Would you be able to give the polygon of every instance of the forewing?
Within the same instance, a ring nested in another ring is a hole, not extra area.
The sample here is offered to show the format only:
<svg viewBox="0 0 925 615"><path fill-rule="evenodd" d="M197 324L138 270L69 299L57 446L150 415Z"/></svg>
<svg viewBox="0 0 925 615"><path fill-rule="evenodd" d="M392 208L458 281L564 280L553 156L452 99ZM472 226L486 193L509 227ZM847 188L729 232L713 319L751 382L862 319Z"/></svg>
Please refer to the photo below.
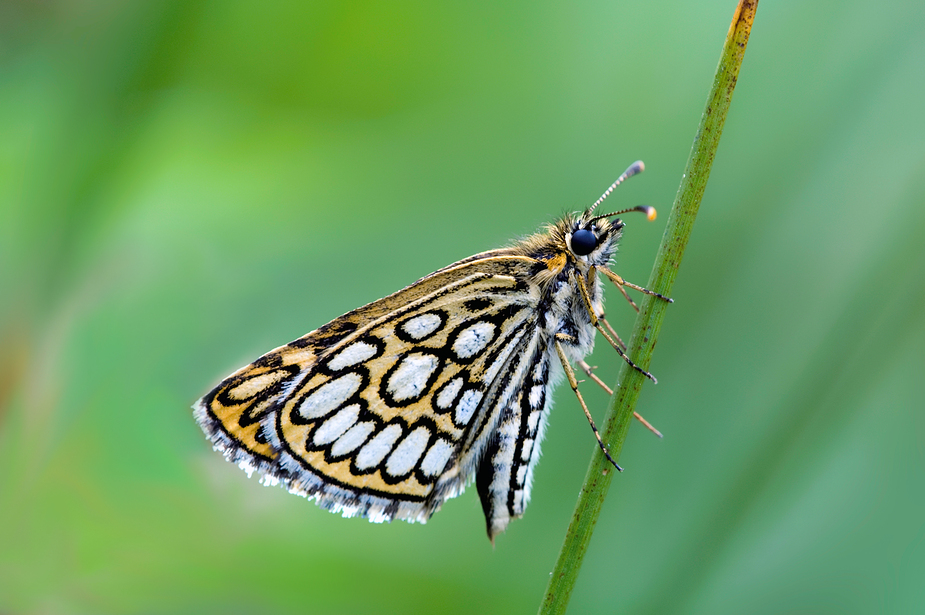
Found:
<svg viewBox="0 0 925 615"><path fill-rule="evenodd" d="M324 327L271 352L226 379L196 405L196 417L217 448L248 470L258 469L269 481L283 481L291 491L317 499L320 506L349 515L360 514L376 521L398 518L425 521L445 499L460 493L469 480L512 392L510 364L536 343L536 293L527 280L537 261L495 251L444 269L391 296L344 315Z"/></svg>

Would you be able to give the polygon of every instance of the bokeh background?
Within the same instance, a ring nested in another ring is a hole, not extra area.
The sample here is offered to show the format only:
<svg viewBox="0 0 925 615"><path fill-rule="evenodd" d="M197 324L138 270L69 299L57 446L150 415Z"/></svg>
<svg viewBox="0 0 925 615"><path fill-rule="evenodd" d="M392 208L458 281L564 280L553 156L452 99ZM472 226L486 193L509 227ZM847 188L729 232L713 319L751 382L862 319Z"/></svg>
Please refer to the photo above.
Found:
<svg viewBox="0 0 925 615"><path fill-rule="evenodd" d="M644 159L648 171L617 190L611 206L656 205L663 214L654 224L630 215L616 270L644 284L685 164L735 2L262 2L20 0L0 4L0 613L530 613L538 607L595 442L568 388L560 388L530 506L491 549L475 489L450 502L426 526L339 518L277 488L264 488L213 452L191 417L190 405L220 379L264 352L449 263L531 232L564 211L586 208L632 160ZM925 283L925 5L921 1L761 2L719 153L652 366L661 383L645 388L638 409L667 435L661 441L635 426L572 599L571 613L911 613L925 610ZM606 380L614 380L620 361L601 344L592 359ZM609 314L627 332L635 314L611 291ZM583 389L599 419L608 399L588 384Z"/></svg>

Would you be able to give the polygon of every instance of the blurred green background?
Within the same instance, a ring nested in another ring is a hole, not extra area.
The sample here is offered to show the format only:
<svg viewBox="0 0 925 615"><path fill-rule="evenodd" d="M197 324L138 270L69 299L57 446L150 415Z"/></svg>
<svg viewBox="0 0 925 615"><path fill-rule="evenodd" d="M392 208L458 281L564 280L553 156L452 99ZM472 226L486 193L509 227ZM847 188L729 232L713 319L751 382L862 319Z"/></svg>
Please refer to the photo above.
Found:
<svg viewBox="0 0 925 615"><path fill-rule="evenodd" d="M339 518L277 488L265 488L214 453L191 417L190 405L221 378L264 352L448 263L531 232L564 211L586 208L632 160L644 159L648 171L617 190L611 206L656 205L663 215L654 224L630 215L616 271L644 284L687 158L735 1L428 3L18 1L0 6L0 613L530 613L538 607L595 442L568 387L559 389L530 508L490 547L475 489L448 503L426 526ZM765 0L760 6L723 139L652 367L661 382L644 390L638 409L667 435L661 442L635 425L571 602L571 613L911 613L925 610L925 282L925 3L909 0L883 5L858 0L812 3ZM620 361L601 344L591 361L612 381ZM634 314L610 291L609 315L628 333ZM608 400L588 383L584 391L599 419Z"/></svg>

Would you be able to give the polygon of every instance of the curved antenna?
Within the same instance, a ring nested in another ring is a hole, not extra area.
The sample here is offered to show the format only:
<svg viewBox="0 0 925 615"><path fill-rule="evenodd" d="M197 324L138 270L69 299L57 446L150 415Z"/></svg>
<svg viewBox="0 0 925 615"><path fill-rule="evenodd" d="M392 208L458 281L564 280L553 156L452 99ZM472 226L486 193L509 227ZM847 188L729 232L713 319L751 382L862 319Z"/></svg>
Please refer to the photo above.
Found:
<svg viewBox="0 0 925 615"><path fill-rule="evenodd" d="M656 219L657 215L656 209L653 207L645 205L640 205L638 206L619 211L601 215L599 215L589 219L588 222L592 222L601 219L632 212L640 212L645 214L648 220L652 221Z"/></svg>
<svg viewBox="0 0 925 615"><path fill-rule="evenodd" d="M630 177L642 172L645 168L644 164L641 160L633 163L618 178L589 209L585 212L585 216L589 216L599 204L605 200L617 186Z"/></svg>

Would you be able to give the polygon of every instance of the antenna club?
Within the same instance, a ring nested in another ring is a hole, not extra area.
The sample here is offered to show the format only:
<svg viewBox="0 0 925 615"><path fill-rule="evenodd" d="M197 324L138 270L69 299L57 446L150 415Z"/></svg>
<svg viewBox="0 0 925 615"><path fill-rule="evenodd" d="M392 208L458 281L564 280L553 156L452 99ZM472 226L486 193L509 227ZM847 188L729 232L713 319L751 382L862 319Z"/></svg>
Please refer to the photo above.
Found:
<svg viewBox="0 0 925 615"><path fill-rule="evenodd" d="M643 172L645 169L644 161L638 160L632 164L630 168L634 170L634 174Z"/></svg>
<svg viewBox="0 0 925 615"><path fill-rule="evenodd" d="M653 207L646 207L644 212L646 216L649 221L654 221L657 217L657 210Z"/></svg>

